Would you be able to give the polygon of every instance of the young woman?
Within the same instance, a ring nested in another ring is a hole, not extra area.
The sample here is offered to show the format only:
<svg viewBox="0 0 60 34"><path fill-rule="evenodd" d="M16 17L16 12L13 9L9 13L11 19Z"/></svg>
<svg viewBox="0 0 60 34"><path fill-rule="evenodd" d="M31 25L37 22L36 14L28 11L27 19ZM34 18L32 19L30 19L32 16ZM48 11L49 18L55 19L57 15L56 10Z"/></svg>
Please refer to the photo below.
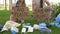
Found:
<svg viewBox="0 0 60 34"><path fill-rule="evenodd" d="M11 14L12 16L10 16L11 18L10 19L13 19L13 21L16 21L16 19L21 19L21 18L24 18L25 16L24 14L27 12L25 11L26 10L26 4L25 4L25 0L18 0L14 8L14 6L12 7L12 12L11 12L12 14ZM25 12L25 13L24 12Z"/></svg>
<svg viewBox="0 0 60 34"><path fill-rule="evenodd" d="M46 13L48 15L46 18L47 19L49 20L48 18L50 18L51 10L52 8L48 0L38 0L38 1L37 0L32 0L32 10L33 10L33 13L36 13L34 14L35 15L35 14L37 15L38 14L39 16L43 14L45 15L44 13ZM41 12L44 12L42 14L40 14ZM37 16L34 16L38 18ZM46 12L45 10L47 10ZM45 4L46 3L46 5ZM43 10L41 11L41 10ZM47 6L46 5L47 5ZM44 11L43 11L44 10ZM39 12L38 11L39 11ZM39 14L38 13L39 13ZM40 17L39 18L40 18Z"/></svg>

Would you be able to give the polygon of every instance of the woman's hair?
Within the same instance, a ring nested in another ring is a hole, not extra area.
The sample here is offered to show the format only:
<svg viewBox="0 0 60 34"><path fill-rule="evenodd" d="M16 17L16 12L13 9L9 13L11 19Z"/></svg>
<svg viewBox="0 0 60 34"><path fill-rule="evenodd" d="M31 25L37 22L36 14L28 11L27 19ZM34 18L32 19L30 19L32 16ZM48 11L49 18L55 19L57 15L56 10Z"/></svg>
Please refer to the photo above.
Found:
<svg viewBox="0 0 60 34"><path fill-rule="evenodd" d="M16 4L17 7L19 3L23 3L22 4L22 6L26 6L25 1L26 0L23 0L23 2L20 1L22 0L18 0Z"/></svg>
<svg viewBox="0 0 60 34"><path fill-rule="evenodd" d="M40 8L43 8L43 0L40 0Z"/></svg>

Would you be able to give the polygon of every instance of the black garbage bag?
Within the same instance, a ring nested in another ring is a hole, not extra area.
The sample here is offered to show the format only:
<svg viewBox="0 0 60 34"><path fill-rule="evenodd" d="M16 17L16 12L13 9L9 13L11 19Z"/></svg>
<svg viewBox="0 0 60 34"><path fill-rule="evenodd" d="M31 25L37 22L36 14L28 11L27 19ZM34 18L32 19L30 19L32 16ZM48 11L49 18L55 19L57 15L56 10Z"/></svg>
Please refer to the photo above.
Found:
<svg viewBox="0 0 60 34"><path fill-rule="evenodd" d="M3 26L4 25L0 24L0 32L2 30Z"/></svg>

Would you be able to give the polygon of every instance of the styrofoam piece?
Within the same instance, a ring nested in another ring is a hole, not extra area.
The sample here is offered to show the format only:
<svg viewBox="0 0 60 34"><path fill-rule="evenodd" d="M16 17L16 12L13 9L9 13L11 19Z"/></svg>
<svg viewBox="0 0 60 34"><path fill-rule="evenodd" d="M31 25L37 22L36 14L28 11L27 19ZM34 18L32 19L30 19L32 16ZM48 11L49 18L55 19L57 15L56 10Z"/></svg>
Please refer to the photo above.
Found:
<svg viewBox="0 0 60 34"><path fill-rule="evenodd" d="M25 33L26 32L26 28L22 28L22 29L21 33Z"/></svg>
<svg viewBox="0 0 60 34"><path fill-rule="evenodd" d="M33 27L29 27L27 32L33 32Z"/></svg>
<svg viewBox="0 0 60 34"><path fill-rule="evenodd" d="M39 26L40 25L34 24L33 27L35 29L40 29Z"/></svg>

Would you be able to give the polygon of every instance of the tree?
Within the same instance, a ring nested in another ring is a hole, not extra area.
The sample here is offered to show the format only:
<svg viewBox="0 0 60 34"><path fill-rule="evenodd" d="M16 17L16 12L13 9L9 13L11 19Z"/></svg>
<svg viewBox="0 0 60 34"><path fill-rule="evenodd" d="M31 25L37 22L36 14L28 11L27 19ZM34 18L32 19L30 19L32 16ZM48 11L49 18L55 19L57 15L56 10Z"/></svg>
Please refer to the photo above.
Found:
<svg viewBox="0 0 60 34"><path fill-rule="evenodd" d="M12 0L9 0L9 10L11 10L12 6Z"/></svg>
<svg viewBox="0 0 60 34"><path fill-rule="evenodd" d="M7 7L6 0L5 1L5 10L7 10Z"/></svg>

